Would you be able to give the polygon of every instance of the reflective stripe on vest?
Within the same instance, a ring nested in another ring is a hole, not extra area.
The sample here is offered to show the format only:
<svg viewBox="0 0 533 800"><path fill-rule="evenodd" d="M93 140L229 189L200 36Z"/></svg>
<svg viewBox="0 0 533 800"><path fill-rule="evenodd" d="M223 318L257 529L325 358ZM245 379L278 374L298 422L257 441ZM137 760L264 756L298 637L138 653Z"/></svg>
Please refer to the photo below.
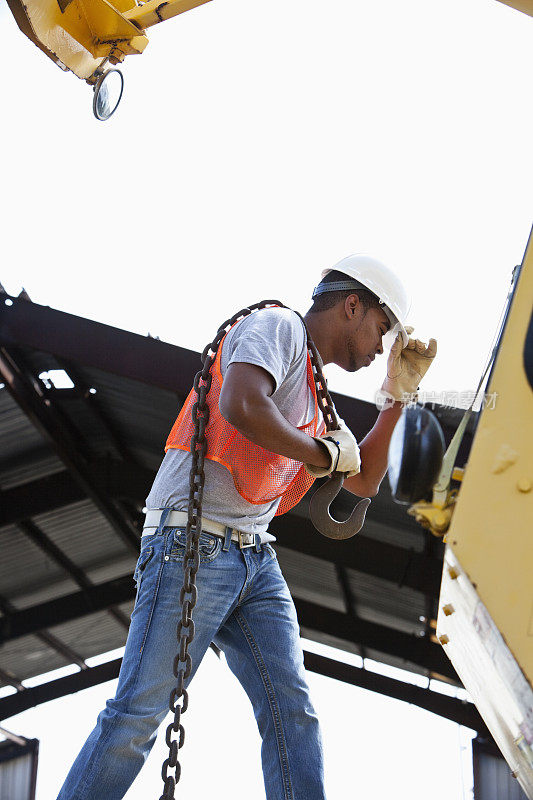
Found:
<svg viewBox="0 0 533 800"><path fill-rule="evenodd" d="M210 411L206 434L208 446L206 458L220 463L230 471L237 491L247 502L256 505L269 503L281 497L276 516L285 513L297 504L314 482L314 478L308 474L301 462L268 451L250 441L224 419L219 410L219 399L223 380L220 367L220 359L225 336L220 343L215 361L211 369L212 381L206 401ZM190 445L194 430L191 411L197 399L196 391L192 388L168 437L165 449L179 449L190 452ZM297 428L311 436L319 436L326 429L322 419L318 424L319 412L310 356L307 351L307 383L314 399L314 415L312 421Z"/></svg>

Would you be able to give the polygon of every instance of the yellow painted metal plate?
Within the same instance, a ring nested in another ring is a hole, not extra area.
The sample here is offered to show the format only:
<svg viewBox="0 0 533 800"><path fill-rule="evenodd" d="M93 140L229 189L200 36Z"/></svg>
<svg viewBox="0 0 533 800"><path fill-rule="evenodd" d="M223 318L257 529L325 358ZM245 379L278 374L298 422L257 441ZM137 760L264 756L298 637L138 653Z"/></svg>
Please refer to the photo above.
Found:
<svg viewBox="0 0 533 800"><path fill-rule="evenodd" d="M112 50L115 42L126 54L142 52L148 41L138 26L129 20L106 0L61 0L61 4L56 0L7 0L21 30L57 63L70 69L80 78L89 78L101 62ZM122 8L135 6L134 0L119 0Z"/></svg>
<svg viewBox="0 0 533 800"><path fill-rule="evenodd" d="M448 546L482 602L528 682L533 685L533 390L525 368L526 336L532 319L533 281L533 236L532 232L515 291L487 392L496 402L487 404L481 414L447 538ZM449 600L441 593L441 603L446 604Z"/></svg>
<svg viewBox="0 0 533 800"><path fill-rule="evenodd" d="M35 44L58 65L72 70L79 78L86 78L92 75L103 59L97 58L73 36L65 31L62 25L62 13L57 1L47 0L41 0L37 2L30 0L26 3L21 0L7 0L9 6L21 31Z"/></svg>
<svg viewBox="0 0 533 800"><path fill-rule="evenodd" d="M454 665L465 687L471 696L516 777L529 798L533 798L533 691L530 685L485 606L481 601L476 590L462 570L451 549L447 547L445 552L441 599L437 628L437 636Z"/></svg>

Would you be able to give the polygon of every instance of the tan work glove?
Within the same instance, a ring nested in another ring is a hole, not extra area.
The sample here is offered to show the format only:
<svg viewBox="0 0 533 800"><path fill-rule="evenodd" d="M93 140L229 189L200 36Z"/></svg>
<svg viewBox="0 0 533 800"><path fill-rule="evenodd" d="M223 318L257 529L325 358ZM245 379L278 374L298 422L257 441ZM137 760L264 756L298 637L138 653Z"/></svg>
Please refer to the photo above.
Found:
<svg viewBox="0 0 533 800"><path fill-rule="evenodd" d="M437 352L437 341L431 337L427 346L421 340L409 338L407 346L402 349L402 343L399 335L398 335L389 353L387 364L387 375L380 390L387 397L391 397L395 400L405 400L408 395L412 396L416 393L422 378L429 368ZM406 327L407 334L412 334L413 327Z"/></svg>
<svg viewBox="0 0 533 800"><path fill-rule="evenodd" d="M335 471L348 473L347 478L359 473L361 463L359 449L357 441L343 420L339 419L339 429L325 433L315 439L326 447L331 457L331 461L328 468L319 467L309 464L304 465L307 472L315 478L323 477Z"/></svg>

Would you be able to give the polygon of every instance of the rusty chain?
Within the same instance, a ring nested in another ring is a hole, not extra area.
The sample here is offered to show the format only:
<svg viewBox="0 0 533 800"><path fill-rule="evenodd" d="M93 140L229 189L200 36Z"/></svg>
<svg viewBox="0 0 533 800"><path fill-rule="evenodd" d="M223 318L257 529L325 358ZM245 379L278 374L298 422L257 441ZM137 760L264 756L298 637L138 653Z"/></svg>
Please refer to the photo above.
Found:
<svg viewBox="0 0 533 800"><path fill-rule="evenodd" d="M317 349L311 337L304 319L298 312L296 312L301 319L305 329L307 338L307 346L310 356L317 397L318 404L323 416L327 431L338 430L338 420L332 399L327 388L327 382L321 368L321 359Z"/></svg>
<svg viewBox="0 0 533 800"><path fill-rule="evenodd" d="M220 343L230 328L241 319L260 309L270 306L287 307L280 302L275 300L264 300L240 311L220 326L214 340L205 347L201 355L202 367L195 377L193 386L198 398L192 409L192 417L195 428L191 441L192 462L189 479L188 517L186 527L186 547L184 557L184 582L180 593L181 613L177 628L179 648L173 664L173 671L177 684L170 694L169 708L174 716L172 722L167 726L165 739L169 750L169 756L164 760L161 772L164 788L159 800L174 800L175 785L180 781L181 771L178 754L185 741L185 731L180 716L187 711L189 699L185 684L192 671L192 661L188 649L194 638L195 632L192 614L198 598L196 576L199 566L199 539L201 534L202 504L205 479L204 465L207 449L205 431L209 421L209 408L207 404L207 396L212 382L211 369L215 361ZM320 357L308 331L303 317L296 312L305 326L318 403L328 431L337 429L338 421L322 370ZM174 774L169 774L169 770L174 770ZM174 734L178 734L177 738L172 738Z"/></svg>

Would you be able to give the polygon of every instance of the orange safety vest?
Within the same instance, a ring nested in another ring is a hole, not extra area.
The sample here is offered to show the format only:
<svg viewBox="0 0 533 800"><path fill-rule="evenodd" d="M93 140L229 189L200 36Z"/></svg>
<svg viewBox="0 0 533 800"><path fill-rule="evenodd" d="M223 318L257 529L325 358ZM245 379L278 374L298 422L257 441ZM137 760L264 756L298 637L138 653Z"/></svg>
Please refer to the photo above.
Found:
<svg viewBox="0 0 533 800"><path fill-rule="evenodd" d="M264 449L249 440L223 418L219 409L219 400L223 379L220 367L220 361L224 337L219 346L214 364L211 368L212 382L207 397L207 404L209 408L209 420L206 430L207 447L206 458L220 463L230 471L237 491L248 503L260 505L282 497L275 515L284 514L297 504L314 482L314 478L307 473L302 463ZM166 443L165 452L169 449L179 449L190 452L190 444L195 428L191 415L192 408L197 399L197 392L192 388L171 430ZM310 422L297 428L312 436L318 436L326 430L323 420L319 421L319 412L310 356L307 351L307 383L314 396L314 416Z"/></svg>

